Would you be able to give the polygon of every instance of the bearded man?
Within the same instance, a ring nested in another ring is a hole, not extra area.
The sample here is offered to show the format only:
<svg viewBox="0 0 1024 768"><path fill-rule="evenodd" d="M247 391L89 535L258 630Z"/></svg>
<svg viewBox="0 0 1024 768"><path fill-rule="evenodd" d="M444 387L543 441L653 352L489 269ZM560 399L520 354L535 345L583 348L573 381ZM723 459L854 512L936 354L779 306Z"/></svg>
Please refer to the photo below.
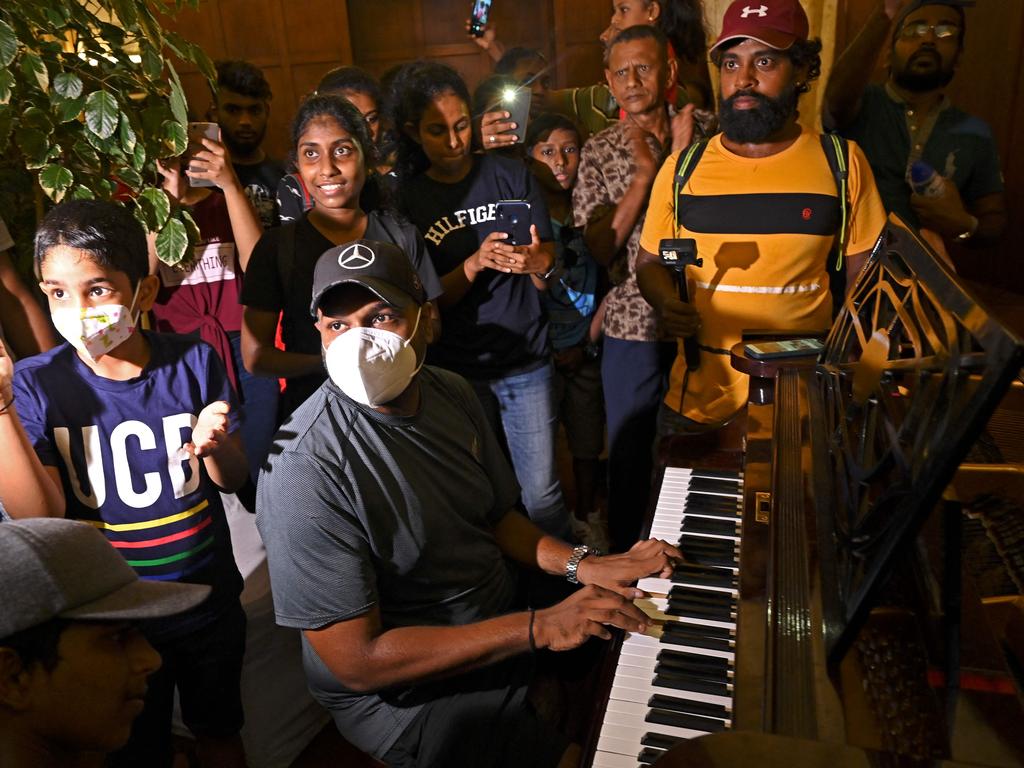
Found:
<svg viewBox="0 0 1024 768"><path fill-rule="evenodd" d="M835 65L826 90L824 123L860 144L868 158L886 208L924 230L936 233L945 242L989 243L1002 233L1006 224L1006 208L999 159L990 128L983 121L953 106L944 91L954 76L964 46L966 6L973 5L973 0L879 0L871 17ZM910 180L911 166L920 161L928 165L941 177L931 195L914 193ZM889 77L883 85L868 85L872 67L868 66L889 41Z"/></svg>
<svg viewBox="0 0 1024 768"><path fill-rule="evenodd" d="M692 159L686 183L677 183L678 152L663 165L654 184L640 242L637 273L640 291L659 317L662 328L680 339L695 335L700 353L699 365L689 370L680 344L659 418L659 433L701 430L730 419L747 401L747 378L730 367L730 349L748 329L784 329L810 333L825 331L831 323L832 307L828 262L842 227L840 192L820 135L799 125L798 100L820 71L820 40L808 40L808 19L798 0L736 0L725 12L722 31L710 54L720 73L719 114L722 132L707 142L697 162ZM847 284L852 285L886 220L867 160L852 141L845 147L849 207L845 241L840 244ZM703 266L688 268L690 302L680 300L673 275L660 261L660 241L673 238L694 238Z"/></svg>

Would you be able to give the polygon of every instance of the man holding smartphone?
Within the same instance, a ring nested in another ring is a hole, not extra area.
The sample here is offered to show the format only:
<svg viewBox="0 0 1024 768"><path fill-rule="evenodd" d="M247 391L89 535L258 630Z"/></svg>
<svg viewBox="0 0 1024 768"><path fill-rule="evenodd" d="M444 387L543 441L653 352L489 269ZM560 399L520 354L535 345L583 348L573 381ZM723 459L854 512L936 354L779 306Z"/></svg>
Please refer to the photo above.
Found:
<svg viewBox="0 0 1024 768"><path fill-rule="evenodd" d="M747 401L747 377L730 367L730 350L746 329L781 329L815 333L829 328L832 317L829 260L843 260L848 287L853 284L886 220L864 153L851 141L842 157L838 143L824 144L819 134L802 128L798 122L798 99L820 72L820 40L808 40L808 19L798 0L775 0L761 7L764 13L749 13L749 3L737 0L726 10L722 32L710 53L720 72L719 115L722 133L696 146L686 159L688 178L676 180L683 169L677 153L668 159L655 180L640 242L637 273L640 290L665 330L680 339L696 336L700 353L699 366L688 370L680 343L659 419L661 433L702 430L730 419ZM660 262L659 243L668 238L694 238L703 265L688 267L690 301L681 301L673 274ZM830 162L846 164L845 189L841 191Z"/></svg>
<svg viewBox="0 0 1024 768"><path fill-rule="evenodd" d="M602 372L609 441L609 527L614 549L623 550L635 540L650 489L651 447L655 433L655 419L672 350L665 351L657 321L637 288L635 267L644 215L654 178L665 156L690 144L692 107L671 115L663 96L675 80L676 64L668 58L666 37L653 26L634 26L622 31L608 46L605 72L609 87L627 116L591 138L583 147L577 184L572 195L575 225L584 229L585 242L597 262L608 269L612 285L603 324L604 340Z"/></svg>

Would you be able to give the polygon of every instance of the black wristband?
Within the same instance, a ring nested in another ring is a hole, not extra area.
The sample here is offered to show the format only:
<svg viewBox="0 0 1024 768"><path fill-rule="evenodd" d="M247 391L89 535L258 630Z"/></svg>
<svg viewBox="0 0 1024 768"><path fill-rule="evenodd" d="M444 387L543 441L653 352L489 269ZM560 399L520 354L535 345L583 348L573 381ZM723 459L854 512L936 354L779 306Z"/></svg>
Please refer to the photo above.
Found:
<svg viewBox="0 0 1024 768"><path fill-rule="evenodd" d="M529 648L532 653L536 653L538 649L536 645L534 633L535 610L531 608L529 621L528 636Z"/></svg>
<svg viewBox="0 0 1024 768"><path fill-rule="evenodd" d="M0 408L0 414L7 412L9 408L13 405L15 401L15 397L14 393L12 393L10 401L4 404Z"/></svg>

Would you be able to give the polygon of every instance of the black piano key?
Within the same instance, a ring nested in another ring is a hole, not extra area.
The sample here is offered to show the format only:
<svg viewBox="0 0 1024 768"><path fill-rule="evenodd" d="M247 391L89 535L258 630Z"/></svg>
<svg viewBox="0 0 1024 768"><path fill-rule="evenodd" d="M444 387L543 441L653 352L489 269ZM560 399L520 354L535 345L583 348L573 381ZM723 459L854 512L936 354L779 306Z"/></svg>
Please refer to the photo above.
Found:
<svg viewBox="0 0 1024 768"><path fill-rule="evenodd" d="M665 612L668 615L701 618L726 622L731 621L735 615L731 608L684 602L670 602Z"/></svg>
<svg viewBox="0 0 1024 768"><path fill-rule="evenodd" d="M735 640L735 630L729 628L710 626L699 624L693 624L685 622L671 622L663 624L663 634L669 634L680 633L704 636L729 640Z"/></svg>
<svg viewBox="0 0 1024 768"><path fill-rule="evenodd" d="M648 706L653 708L681 712L726 720L731 719L731 713L727 707L723 705L706 702L689 700L684 697L673 697L655 693L648 701Z"/></svg>
<svg viewBox="0 0 1024 768"><path fill-rule="evenodd" d="M691 471L691 477L695 479L703 477L734 480L741 483L742 479L739 472L731 470L709 469L693 468Z"/></svg>
<svg viewBox="0 0 1024 768"><path fill-rule="evenodd" d="M688 552L705 552L713 554L723 554L735 557L740 549L737 541L731 539L713 538L706 536L682 534L677 542L684 555Z"/></svg>
<svg viewBox="0 0 1024 768"><path fill-rule="evenodd" d="M728 658L665 649L658 652L657 659L658 663L681 664L689 664L693 666L701 666L716 670L725 670L729 668L731 663Z"/></svg>
<svg viewBox="0 0 1024 768"><path fill-rule="evenodd" d="M736 521L713 518L705 518L693 516L686 516L682 522L681 529L684 533L702 533L729 536L737 535L738 527Z"/></svg>
<svg viewBox="0 0 1024 768"><path fill-rule="evenodd" d="M677 584L670 589L668 596L669 600L693 602L702 604L732 606L734 602L733 594L727 592L708 590Z"/></svg>
<svg viewBox="0 0 1024 768"><path fill-rule="evenodd" d="M694 679L709 679L727 681L733 677L733 671L728 667L716 667L676 660L672 661L664 661L658 660L655 667L655 673L670 676L676 676Z"/></svg>
<svg viewBox="0 0 1024 768"><path fill-rule="evenodd" d="M684 691L731 697L733 688L732 683L728 681L712 680L705 678L688 677L656 674L653 681L654 686Z"/></svg>
<svg viewBox="0 0 1024 768"><path fill-rule="evenodd" d="M721 732L725 730L725 723L721 720L656 709L652 709L644 719L648 722L657 723L709 733Z"/></svg>
<svg viewBox="0 0 1024 768"><path fill-rule="evenodd" d="M689 487L690 492L698 492L710 494L737 494L741 493L740 485L735 481L723 480L718 480L707 478L696 478L690 480Z"/></svg>
<svg viewBox="0 0 1024 768"><path fill-rule="evenodd" d="M720 554L705 552L689 552L683 549L683 554L686 559L692 562L699 564L712 566L731 567L736 565L737 559L735 554L730 553L724 554Z"/></svg>
<svg viewBox="0 0 1024 768"><path fill-rule="evenodd" d="M695 583L726 588L734 588L738 581L737 576L729 570L724 568L712 568L704 566L683 565L675 568L670 578L674 582L678 583L682 582Z"/></svg>
<svg viewBox="0 0 1024 768"><path fill-rule="evenodd" d="M687 514L691 514L707 516L723 519L734 520L739 520L742 515L742 511L739 505L711 505L700 503L702 504L687 505L686 510Z"/></svg>
<svg viewBox="0 0 1024 768"><path fill-rule="evenodd" d="M684 633L680 632L670 633L663 631L660 642L669 645L678 645L722 651L735 651L734 642L727 639L703 636L693 633Z"/></svg>
<svg viewBox="0 0 1024 768"><path fill-rule="evenodd" d="M641 745L663 750L667 750L683 739L679 737L653 732L647 732L641 739Z"/></svg>
<svg viewBox="0 0 1024 768"><path fill-rule="evenodd" d="M665 750L646 747L638 754L637 760L640 765L652 765L665 754Z"/></svg>

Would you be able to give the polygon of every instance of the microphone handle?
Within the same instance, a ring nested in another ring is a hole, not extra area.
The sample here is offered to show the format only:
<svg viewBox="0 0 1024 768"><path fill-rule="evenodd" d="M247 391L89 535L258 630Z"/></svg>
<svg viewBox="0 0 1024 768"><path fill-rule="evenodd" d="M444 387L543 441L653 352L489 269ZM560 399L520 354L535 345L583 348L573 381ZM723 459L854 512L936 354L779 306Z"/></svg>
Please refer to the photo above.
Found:
<svg viewBox="0 0 1024 768"><path fill-rule="evenodd" d="M684 357L688 371L694 371L698 369L700 365L700 352L695 334L687 337L683 341ZM688 294L685 271L685 268L676 270L676 275L679 297L681 301L688 303Z"/></svg>

